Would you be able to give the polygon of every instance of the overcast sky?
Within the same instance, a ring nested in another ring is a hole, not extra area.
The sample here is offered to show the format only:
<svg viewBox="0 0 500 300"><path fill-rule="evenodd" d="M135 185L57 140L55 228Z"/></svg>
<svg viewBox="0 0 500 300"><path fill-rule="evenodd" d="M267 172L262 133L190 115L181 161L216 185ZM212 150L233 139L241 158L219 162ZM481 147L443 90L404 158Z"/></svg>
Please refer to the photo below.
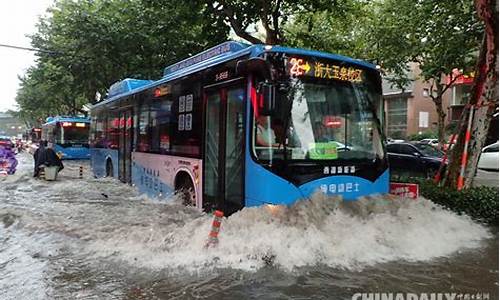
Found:
<svg viewBox="0 0 500 300"><path fill-rule="evenodd" d="M0 0L2 9L0 11L0 44L4 44L31 48L30 41L25 35L35 33L35 26L40 15L44 14L46 9L53 3L53 0L18 0L14 1L4 0ZM19 84L18 75L22 75L29 66L34 65L35 57L32 52L7 48L0 46L0 112L9 109L16 109L16 105L15 98Z"/></svg>

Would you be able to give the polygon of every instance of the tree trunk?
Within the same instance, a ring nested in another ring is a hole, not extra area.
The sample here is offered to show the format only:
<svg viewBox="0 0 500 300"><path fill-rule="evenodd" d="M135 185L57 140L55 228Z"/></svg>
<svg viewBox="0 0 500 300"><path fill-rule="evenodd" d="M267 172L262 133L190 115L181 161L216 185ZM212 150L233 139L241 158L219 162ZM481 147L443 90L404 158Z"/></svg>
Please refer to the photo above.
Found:
<svg viewBox="0 0 500 300"><path fill-rule="evenodd" d="M435 96L431 93L431 98L435 106L436 112L438 116L438 138L439 146L441 147L445 142L445 123L446 113L443 108L443 96L445 89L442 84L439 83L439 80L434 79L433 82L436 83L436 96ZM434 90L433 89L431 85L431 91Z"/></svg>
<svg viewBox="0 0 500 300"><path fill-rule="evenodd" d="M476 76L472 90L473 92L468 104L468 108L473 107L475 110L471 130L471 139L469 143L467 163L465 171L464 188L470 187L475 175L479 158L486 139L493 112L498 104L498 10L497 1L493 0L476 0L476 9L480 18L485 22L485 35L483 39L483 43L476 68ZM444 184L450 187L456 187L458 178L460 174L460 164L463 151L467 126L467 119L469 114L468 110L462 116L461 125L457 142L450 157L451 163L448 168L448 175L446 176Z"/></svg>
<svg viewBox="0 0 500 300"><path fill-rule="evenodd" d="M442 146L445 142L445 122L446 114L443 109L442 102L442 94L439 98L439 102L435 102L436 110L436 111L438 115L438 138L439 146Z"/></svg>
<svg viewBox="0 0 500 300"><path fill-rule="evenodd" d="M275 45L280 44L281 41L279 39L275 31L271 30L267 31L266 29L266 44L269 45Z"/></svg>

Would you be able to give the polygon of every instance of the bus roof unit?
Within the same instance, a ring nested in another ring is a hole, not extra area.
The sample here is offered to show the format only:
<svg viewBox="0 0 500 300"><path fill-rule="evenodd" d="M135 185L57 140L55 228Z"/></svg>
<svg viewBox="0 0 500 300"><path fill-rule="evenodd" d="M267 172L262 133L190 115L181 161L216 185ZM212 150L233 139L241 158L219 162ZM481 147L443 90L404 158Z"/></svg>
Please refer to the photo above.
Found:
<svg viewBox="0 0 500 300"><path fill-rule="evenodd" d="M243 43L233 41L229 41L213 47L195 55L181 61L173 64L165 68L163 73L163 77L176 72L180 70L188 67L202 62L206 62L220 58L236 53L249 47L250 45Z"/></svg>
<svg viewBox="0 0 500 300"><path fill-rule="evenodd" d="M108 99L117 95L126 93L134 89L144 86L153 82L152 80L143 80L128 78L125 79L117 82L111 85L108 92Z"/></svg>
<svg viewBox="0 0 500 300"><path fill-rule="evenodd" d="M272 46L259 44L251 45L244 43L232 41L228 41L213 47L200 53L168 66L164 70L163 77L157 80L141 80L128 78L113 84L110 88L106 99L94 104L94 108L114 101L126 95L130 95L139 92L148 88L162 84L190 74L245 55L249 55L251 57L255 57L267 52L290 53L288 54L315 56L330 59L334 59L373 69L376 69L375 65L364 61L340 55L317 51L277 46Z"/></svg>
<svg viewBox="0 0 500 300"><path fill-rule="evenodd" d="M45 124L49 124L59 122L81 122L85 123L90 122L90 118L86 117L70 116L57 116L53 117L47 117L46 122Z"/></svg>

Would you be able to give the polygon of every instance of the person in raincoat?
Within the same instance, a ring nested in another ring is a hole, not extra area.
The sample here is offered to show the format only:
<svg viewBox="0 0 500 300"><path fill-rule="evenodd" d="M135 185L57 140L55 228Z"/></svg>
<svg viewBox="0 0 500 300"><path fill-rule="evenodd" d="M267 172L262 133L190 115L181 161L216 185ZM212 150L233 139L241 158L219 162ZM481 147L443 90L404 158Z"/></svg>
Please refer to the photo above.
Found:
<svg viewBox="0 0 500 300"><path fill-rule="evenodd" d="M15 156L15 154L11 147L11 145L7 143L0 143L0 169L7 172L8 176L15 173L18 162Z"/></svg>
<svg viewBox="0 0 500 300"><path fill-rule="evenodd" d="M48 145L47 141L41 141L39 147L33 155L35 163L34 170L34 177L38 177L42 166L48 166L46 167L54 166L59 166L58 173L64 168L63 164L61 160L56 153L52 148L52 144Z"/></svg>

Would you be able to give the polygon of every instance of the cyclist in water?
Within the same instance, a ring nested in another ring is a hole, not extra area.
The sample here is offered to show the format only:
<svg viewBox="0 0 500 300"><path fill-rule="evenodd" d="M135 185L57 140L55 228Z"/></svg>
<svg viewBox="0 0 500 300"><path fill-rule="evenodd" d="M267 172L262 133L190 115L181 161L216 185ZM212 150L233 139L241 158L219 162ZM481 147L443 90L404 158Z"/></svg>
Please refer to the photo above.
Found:
<svg viewBox="0 0 500 300"><path fill-rule="evenodd" d="M51 142L50 144L45 141L41 141L39 148L35 152L33 156L35 161L34 172L34 177L38 177L42 167L58 166L58 173L64 168L63 164L61 160L53 149L53 145Z"/></svg>

